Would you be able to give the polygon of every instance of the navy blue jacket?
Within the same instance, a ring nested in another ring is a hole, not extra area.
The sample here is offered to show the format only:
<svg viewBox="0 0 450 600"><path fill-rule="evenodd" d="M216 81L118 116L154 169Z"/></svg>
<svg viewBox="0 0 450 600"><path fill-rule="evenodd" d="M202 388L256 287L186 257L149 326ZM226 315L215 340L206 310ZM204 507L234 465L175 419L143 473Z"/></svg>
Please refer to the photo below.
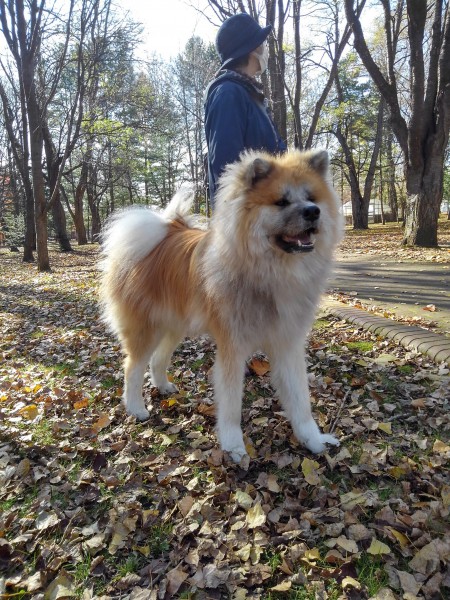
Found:
<svg viewBox="0 0 450 600"><path fill-rule="evenodd" d="M267 110L265 98L261 91L247 78L233 71L225 70L211 82L206 92L205 109L205 129L208 152L208 172L210 197L213 204L219 176L226 165L235 162L242 151L247 149L264 150L275 154L286 150L286 145L279 135Z"/></svg>

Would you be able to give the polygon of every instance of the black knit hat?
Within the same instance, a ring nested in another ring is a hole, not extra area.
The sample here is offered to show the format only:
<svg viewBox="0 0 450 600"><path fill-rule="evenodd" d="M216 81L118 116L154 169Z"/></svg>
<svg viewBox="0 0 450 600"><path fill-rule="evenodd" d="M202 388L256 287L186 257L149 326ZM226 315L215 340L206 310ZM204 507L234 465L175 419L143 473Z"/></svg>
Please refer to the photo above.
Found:
<svg viewBox="0 0 450 600"><path fill-rule="evenodd" d="M245 56L260 46L268 36L272 29L271 25L261 28L257 22L252 17L246 13L238 13L225 20L219 29L216 38L216 48L221 61L221 67L223 68L236 60Z"/></svg>

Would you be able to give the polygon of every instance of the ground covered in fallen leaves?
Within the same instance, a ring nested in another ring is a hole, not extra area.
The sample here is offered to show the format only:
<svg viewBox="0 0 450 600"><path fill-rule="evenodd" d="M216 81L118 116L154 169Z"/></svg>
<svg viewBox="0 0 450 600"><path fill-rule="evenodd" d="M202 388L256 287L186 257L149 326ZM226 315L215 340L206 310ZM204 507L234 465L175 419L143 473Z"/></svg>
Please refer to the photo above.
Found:
<svg viewBox="0 0 450 600"><path fill-rule="evenodd" d="M32 598L223 599L383 599L433 600L450 597L449 368L332 318L318 319L311 335L308 352L314 413L324 431L335 431L343 444L323 456L315 457L297 443L270 386L267 362L263 356L252 359L253 376L246 378L243 423L251 463L238 466L230 463L217 446L210 375L214 353L213 343L206 338L185 341L174 356L173 377L182 392L172 397L160 398L148 382L144 390L148 401L154 402L150 420L142 425L125 415L120 402L122 374L120 349L99 320L97 301L97 247L91 246L71 254L51 253L53 273L37 274L35 266L21 264L20 255L0 252L0 598Z"/></svg>
<svg viewBox="0 0 450 600"><path fill-rule="evenodd" d="M403 235L403 229L401 223L371 224L367 230L354 230L350 227L346 227L345 237L338 248L337 259L349 256L363 256L368 254L382 258L393 258L400 261L425 262L448 262L450 258L450 220L441 215L438 231L438 248L430 248L414 247L402 245Z"/></svg>

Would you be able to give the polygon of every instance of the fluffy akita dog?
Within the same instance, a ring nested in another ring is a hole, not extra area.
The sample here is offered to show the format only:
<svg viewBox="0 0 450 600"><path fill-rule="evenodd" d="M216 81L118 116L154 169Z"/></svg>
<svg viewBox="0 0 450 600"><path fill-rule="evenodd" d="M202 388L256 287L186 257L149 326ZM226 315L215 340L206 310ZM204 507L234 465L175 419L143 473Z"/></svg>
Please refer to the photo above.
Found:
<svg viewBox="0 0 450 600"><path fill-rule="evenodd" d="M254 351L262 350L269 356L273 383L298 440L314 453L322 453L327 444L339 445L335 436L321 433L312 415L310 401L304 348L318 302L331 267L333 252L341 236L342 226L338 200L328 180L328 154L324 151L290 152L278 157L254 151L244 153L239 161L227 167L220 181L214 213L207 230L192 226L188 215L192 200L182 193L177 194L162 214L145 208L132 208L111 216L103 237L104 258L101 294L105 318L119 339L125 354L125 381L123 399L127 412L142 421L150 417L142 393L144 375L149 363L153 383L163 394L176 392L166 373L173 351L184 336L208 332L217 343L214 383L218 435L221 447L237 462L246 454L241 425L241 411L245 361Z"/></svg>

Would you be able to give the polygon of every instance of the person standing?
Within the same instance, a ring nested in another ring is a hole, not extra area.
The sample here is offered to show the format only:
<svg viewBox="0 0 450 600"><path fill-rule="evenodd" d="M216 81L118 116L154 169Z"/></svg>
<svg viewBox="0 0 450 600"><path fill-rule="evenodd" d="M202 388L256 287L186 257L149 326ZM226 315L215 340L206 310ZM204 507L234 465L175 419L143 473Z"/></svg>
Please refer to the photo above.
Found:
<svg viewBox="0 0 450 600"><path fill-rule="evenodd" d="M209 84L205 93L205 130L208 153L207 158L209 193L212 209L219 178L225 166L237 160L243 150L262 150L276 154L286 150L286 145L278 132L268 111L267 100L264 96L262 84L254 78L266 71L268 60L268 49L266 40L272 29L271 25L262 28L248 13L239 13L225 20L219 29L216 39L216 48L221 61L221 66L213 81Z"/></svg>

